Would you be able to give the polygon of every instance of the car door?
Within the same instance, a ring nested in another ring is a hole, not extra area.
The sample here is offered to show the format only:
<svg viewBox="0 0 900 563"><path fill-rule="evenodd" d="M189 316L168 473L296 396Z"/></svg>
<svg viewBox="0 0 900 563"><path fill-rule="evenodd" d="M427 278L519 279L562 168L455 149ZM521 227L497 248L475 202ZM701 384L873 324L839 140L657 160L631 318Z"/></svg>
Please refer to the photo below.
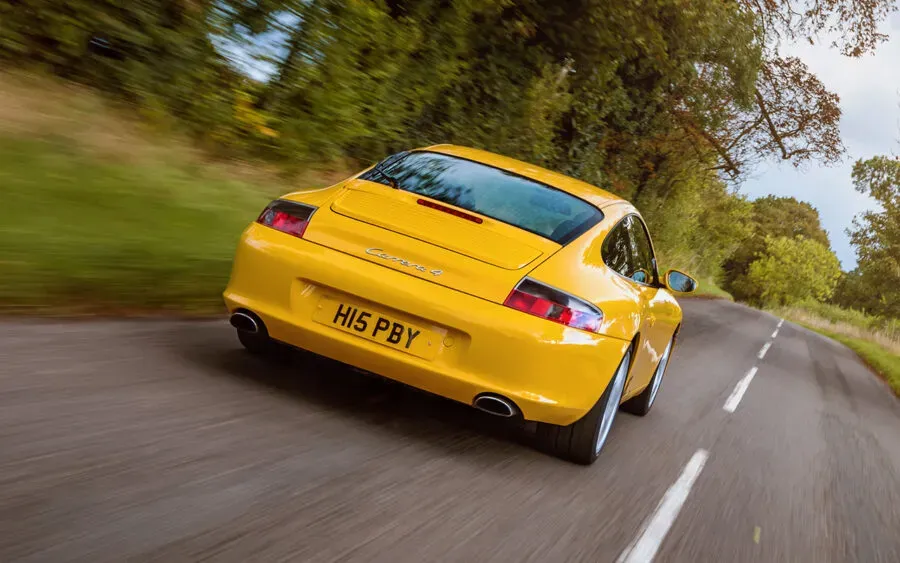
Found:
<svg viewBox="0 0 900 563"><path fill-rule="evenodd" d="M636 215L631 215L626 218L629 237L631 241L635 271L632 277L638 285L644 309L644 315L640 348L640 364L636 363L633 375L626 391L638 391L648 384L663 353L670 340L675 328L672 324L671 304L672 299L665 290L660 288L657 263L647 228L642 219Z"/></svg>

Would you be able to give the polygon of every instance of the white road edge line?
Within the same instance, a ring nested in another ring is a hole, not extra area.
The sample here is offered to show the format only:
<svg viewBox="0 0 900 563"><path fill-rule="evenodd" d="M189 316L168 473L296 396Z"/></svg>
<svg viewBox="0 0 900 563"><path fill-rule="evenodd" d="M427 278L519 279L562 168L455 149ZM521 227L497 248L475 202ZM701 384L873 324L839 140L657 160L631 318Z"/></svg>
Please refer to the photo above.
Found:
<svg viewBox="0 0 900 563"><path fill-rule="evenodd" d="M784 322L784 318L780 319L778 323L776 328L781 328Z"/></svg>
<svg viewBox="0 0 900 563"><path fill-rule="evenodd" d="M758 369L755 365L736 385L733 391L726 401L722 408L729 413L734 413Z"/></svg>
<svg viewBox="0 0 900 563"><path fill-rule="evenodd" d="M702 470L707 460L709 452L703 449L696 451L688 462L679 478L666 492L653 513L645 523L640 533L618 558L617 563L650 563L654 558L657 552L680 511L691 489Z"/></svg>
<svg viewBox="0 0 900 563"><path fill-rule="evenodd" d="M770 342L766 342L758 354L758 359L763 359L772 344L771 340Z"/></svg>

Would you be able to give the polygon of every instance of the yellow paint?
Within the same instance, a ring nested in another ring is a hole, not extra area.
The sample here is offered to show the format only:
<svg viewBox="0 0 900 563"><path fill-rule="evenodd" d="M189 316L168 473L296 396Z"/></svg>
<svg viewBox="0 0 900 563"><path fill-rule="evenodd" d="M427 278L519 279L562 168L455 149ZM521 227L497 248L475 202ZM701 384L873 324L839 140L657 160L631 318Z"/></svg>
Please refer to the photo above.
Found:
<svg viewBox="0 0 900 563"><path fill-rule="evenodd" d="M595 204L606 215L603 221L564 248L539 236L486 217L480 225L418 206L414 201L421 196L352 178L321 190L290 193L283 198L318 206L302 240L254 223L242 235L224 298L229 311L246 307L260 316L273 338L467 404L483 391L501 394L516 402L526 419L565 425L580 419L599 399L629 345L638 342L625 399L645 389L665 348L682 319L681 309L667 288L643 286L610 270L602 261L600 249L606 234L623 216L638 213L632 205L596 187L538 167L475 149L442 145L428 149L479 161L552 185ZM598 305L605 314L600 334L570 328L502 306L511 289L526 275ZM335 302L349 303L423 332L414 351L402 350L321 321Z"/></svg>
<svg viewBox="0 0 900 563"><path fill-rule="evenodd" d="M759 526L754 527L754 533L753 538L755 543L758 544L760 543L761 530Z"/></svg>

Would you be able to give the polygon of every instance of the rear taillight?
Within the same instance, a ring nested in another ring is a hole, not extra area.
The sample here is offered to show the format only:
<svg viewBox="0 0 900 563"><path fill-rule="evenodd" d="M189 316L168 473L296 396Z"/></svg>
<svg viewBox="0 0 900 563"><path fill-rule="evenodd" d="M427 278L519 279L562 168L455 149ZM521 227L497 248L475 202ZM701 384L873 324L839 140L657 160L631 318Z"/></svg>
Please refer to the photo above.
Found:
<svg viewBox="0 0 900 563"><path fill-rule="evenodd" d="M593 332L598 332L602 326L603 314L600 309L582 300L556 289L525 277L509 295L503 305L571 327Z"/></svg>
<svg viewBox="0 0 900 563"><path fill-rule="evenodd" d="M302 237L316 208L312 206L284 200L276 200L269 204L257 219L258 223L297 237Z"/></svg>

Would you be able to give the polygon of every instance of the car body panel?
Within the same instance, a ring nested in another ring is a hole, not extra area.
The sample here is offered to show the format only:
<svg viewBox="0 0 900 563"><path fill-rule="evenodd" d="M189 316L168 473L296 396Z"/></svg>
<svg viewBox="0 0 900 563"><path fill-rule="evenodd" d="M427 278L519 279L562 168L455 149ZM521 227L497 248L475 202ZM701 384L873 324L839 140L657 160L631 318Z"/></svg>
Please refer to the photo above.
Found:
<svg viewBox="0 0 900 563"><path fill-rule="evenodd" d="M421 279L429 283L450 287L464 293L498 303L502 303L515 285L526 274L528 270L514 270L498 267L488 263L423 241L406 235L347 217L326 207L318 209L304 236L304 239L345 253L365 261ZM370 284L379 283L378 279L372 279Z"/></svg>
<svg viewBox="0 0 900 563"><path fill-rule="evenodd" d="M671 293L664 288L650 287L618 274L603 262L601 248L606 236L619 221L629 215L639 215L631 204L615 201L602 208L605 219L590 231L562 249L550 259L535 268L529 277L546 284L561 288L598 306L605 313L600 332L613 337L631 341L637 339L638 350L634 357L624 395L626 399L640 392L648 384L665 348L681 321L681 310Z"/></svg>
<svg viewBox="0 0 900 563"><path fill-rule="evenodd" d="M626 399L641 392L648 385L667 346L674 336L682 320L682 312L676 300L668 290L661 288L642 287L637 290L642 294L645 305L645 323L640 344L643 348L643 360L640 364L636 362L629 379L623 397Z"/></svg>

